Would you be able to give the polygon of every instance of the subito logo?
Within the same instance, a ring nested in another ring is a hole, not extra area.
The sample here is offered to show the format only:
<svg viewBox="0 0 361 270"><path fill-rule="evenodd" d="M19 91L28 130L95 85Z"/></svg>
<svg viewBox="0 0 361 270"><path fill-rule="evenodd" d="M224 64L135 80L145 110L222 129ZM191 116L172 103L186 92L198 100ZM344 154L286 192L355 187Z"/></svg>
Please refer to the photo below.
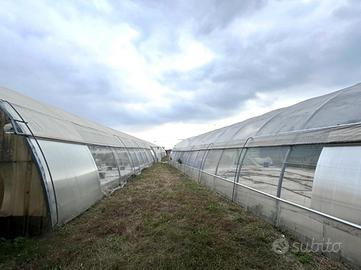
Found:
<svg viewBox="0 0 361 270"><path fill-rule="evenodd" d="M272 250L277 254L281 255L286 254L289 250L290 246L288 241L287 240L283 235L282 238L280 238L276 240L272 243Z"/></svg>

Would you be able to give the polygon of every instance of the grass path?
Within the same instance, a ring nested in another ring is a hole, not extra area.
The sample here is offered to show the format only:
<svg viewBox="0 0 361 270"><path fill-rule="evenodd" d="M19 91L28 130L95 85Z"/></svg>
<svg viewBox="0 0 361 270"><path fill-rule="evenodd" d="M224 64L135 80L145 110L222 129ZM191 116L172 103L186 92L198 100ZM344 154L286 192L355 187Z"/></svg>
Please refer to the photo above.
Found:
<svg viewBox="0 0 361 270"><path fill-rule="evenodd" d="M102 201L68 224L47 235L34 239L19 238L13 241L0 240L0 269L152 269L347 269L342 265L324 257L307 254L295 254L277 255L270 249L274 240L280 238L281 234L275 228L246 212L240 207L207 190L166 164L157 164L131 180L127 186Z"/></svg>

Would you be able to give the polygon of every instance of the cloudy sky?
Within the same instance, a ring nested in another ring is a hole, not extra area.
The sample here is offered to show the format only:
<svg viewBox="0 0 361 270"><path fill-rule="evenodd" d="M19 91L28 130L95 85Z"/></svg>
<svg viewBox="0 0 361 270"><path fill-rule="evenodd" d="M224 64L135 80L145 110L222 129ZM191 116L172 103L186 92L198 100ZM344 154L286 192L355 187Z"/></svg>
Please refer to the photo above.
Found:
<svg viewBox="0 0 361 270"><path fill-rule="evenodd" d="M257 0L197 1L175 0L160 0L118 1L104 0L54 1L0 0L0 85L13 89L37 99L94 121L129 133L170 148L181 139L243 120L276 108L290 105L307 98L324 94L361 81L361 0L326 0L322 1L282 0L275 1Z"/></svg>

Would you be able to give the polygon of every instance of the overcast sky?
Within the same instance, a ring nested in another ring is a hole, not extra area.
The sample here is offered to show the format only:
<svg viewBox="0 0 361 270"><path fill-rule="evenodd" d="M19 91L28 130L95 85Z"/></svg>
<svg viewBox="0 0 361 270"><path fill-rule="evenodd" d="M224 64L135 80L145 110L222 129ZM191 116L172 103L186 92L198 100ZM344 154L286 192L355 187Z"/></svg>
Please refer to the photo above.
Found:
<svg viewBox="0 0 361 270"><path fill-rule="evenodd" d="M178 0L158 1L154 0L132 1L89 0L77 1L35 1L0 0L0 85L13 89L39 100L97 122L170 148L181 139L243 120L279 107L287 106L307 98L324 94L361 81L361 0L345 1L333 0L315 1L288 0L271 1L255 0L192 1Z"/></svg>

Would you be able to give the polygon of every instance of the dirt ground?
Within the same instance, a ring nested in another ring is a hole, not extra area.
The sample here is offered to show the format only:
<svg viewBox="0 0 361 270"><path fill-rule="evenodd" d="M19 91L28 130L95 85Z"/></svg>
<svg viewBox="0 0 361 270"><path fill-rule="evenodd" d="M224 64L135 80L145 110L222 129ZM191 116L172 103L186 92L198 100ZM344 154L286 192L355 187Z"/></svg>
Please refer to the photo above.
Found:
<svg viewBox="0 0 361 270"><path fill-rule="evenodd" d="M202 187L167 164L161 163L145 170L142 174L131 179L125 187L105 199L71 222L39 238L18 238L14 240L0 240L0 269L204 269L349 269L345 266L320 255L309 253L297 253L289 252L284 255L278 255L272 249L273 240L281 238L282 234L275 228L250 214L240 207L226 200Z"/></svg>

